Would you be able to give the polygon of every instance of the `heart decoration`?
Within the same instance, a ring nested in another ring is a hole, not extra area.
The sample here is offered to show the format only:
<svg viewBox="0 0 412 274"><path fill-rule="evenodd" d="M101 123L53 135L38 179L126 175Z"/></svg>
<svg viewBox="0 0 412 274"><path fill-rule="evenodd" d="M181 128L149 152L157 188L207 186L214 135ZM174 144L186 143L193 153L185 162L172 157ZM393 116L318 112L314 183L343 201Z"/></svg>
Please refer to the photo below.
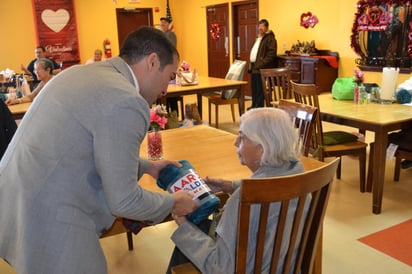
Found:
<svg viewBox="0 0 412 274"><path fill-rule="evenodd" d="M306 28L310 28L309 27L313 28L319 21L317 17L310 12L306 12L308 13L302 13L300 19L300 25Z"/></svg>
<svg viewBox="0 0 412 274"><path fill-rule="evenodd" d="M370 24L375 25L380 22L380 18L382 14L382 10L377 7L373 7L368 11L367 15Z"/></svg>
<svg viewBox="0 0 412 274"><path fill-rule="evenodd" d="M41 14L41 18L45 25L55 32L57 33L61 31L67 24L69 22L70 16L69 12L65 9L60 9L56 11L51 10L49 9L45 9Z"/></svg>

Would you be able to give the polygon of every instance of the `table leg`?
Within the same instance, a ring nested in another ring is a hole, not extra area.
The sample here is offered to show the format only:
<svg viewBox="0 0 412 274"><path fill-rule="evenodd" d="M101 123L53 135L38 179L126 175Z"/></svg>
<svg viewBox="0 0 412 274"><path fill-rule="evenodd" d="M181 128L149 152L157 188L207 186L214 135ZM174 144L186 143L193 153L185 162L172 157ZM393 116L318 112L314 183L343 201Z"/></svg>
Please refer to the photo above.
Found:
<svg viewBox="0 0 412 274"><path fill-rule="evenodd" d="M201 93L197 93L198 110L199 112L200 118L202 118L202 95Z"/></svg>
<svg viewBox="0 0 412 274"><path fill-rule="evenodd" d="M240 117L245 111L245 103L244 96L245 98L244 93L244 88L243 86L239 86L238 89L238 104Z"/></svg>
<svg viewBox="0 0 412 274"><path fill-rule="evenodd" d="M380 214L381 212L383 192L386 158L386 151L388 140L387 131L382 130L375 132L375 141L373 157L373 169L372 186L373 202L373 206L372 210L374 214Z"/></svg>

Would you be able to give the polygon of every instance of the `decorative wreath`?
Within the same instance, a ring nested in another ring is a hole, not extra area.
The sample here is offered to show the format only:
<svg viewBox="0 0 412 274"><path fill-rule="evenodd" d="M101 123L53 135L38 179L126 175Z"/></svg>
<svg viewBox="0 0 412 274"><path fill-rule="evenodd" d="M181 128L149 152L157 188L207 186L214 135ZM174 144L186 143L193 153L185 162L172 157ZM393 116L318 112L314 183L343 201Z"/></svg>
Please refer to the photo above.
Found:
<svg viewBox="0 0 412 274"><path fill-rule="evenodd" d="M221 30L220 25L218 23L215 23L211 24L210 34L212 39L214 40L218 40L220 38Z"/></svg>
<svg viewBox="0 0 412 274"><path fill-rule="evenodd" d="M385 31L389 23L391 18L387 14L383 14L381 10L378 7L381 5L386 4L391 7L393 4L406 5L410 5L412 0L359 0L357 4L357 11L355 14L355 20L352 28L351 43L352 48L358 56L365 56L361 48L358 43L359 35L359 31L363 28L369 29L371 31ZM410 25L408 49L408 53L411 58L412 56L412 21ZM368 23L368 26L362 26L365 19ZM370 8L367 14L364 12Z"/></svg>

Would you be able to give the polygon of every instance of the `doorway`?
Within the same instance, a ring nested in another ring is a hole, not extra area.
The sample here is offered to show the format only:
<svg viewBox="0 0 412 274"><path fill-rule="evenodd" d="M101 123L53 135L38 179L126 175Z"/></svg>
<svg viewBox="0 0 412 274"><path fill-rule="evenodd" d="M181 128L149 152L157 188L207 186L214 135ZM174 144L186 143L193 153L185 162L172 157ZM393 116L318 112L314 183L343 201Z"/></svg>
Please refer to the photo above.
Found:
<svg viewBox="0 0 412 274"><path fill-rule="evenodd" d="M232 4L233 32L232 38L233 44L232 52L233 54L233 59L246 60L249 64L250 51L256 38L258 34L258 24L259 18L258 9L258 5L257 1L245 1ZM250 85L245 85L245 94L250 97L251 91ZM244 80L250 83L251 81L251 77L249 73L245 73Z"/></svg>
<svg viewBox="0 0 412 274"><path fill-rule="evenodd" d="M206 10L208 43L208 76L213 77L224 78L228 70L230 65L229 44L229 39L228 4L215 5L206 7Z"/></svg>
<svg viewBox="0 0 412 274"><path fill-rule="evenodd" d="M153 26L153 12L151 8L142 9L130 8L117 8L116 11L117 26L119 47L121 47L122 43L129 33L133 31L142 26Z"/></svg>

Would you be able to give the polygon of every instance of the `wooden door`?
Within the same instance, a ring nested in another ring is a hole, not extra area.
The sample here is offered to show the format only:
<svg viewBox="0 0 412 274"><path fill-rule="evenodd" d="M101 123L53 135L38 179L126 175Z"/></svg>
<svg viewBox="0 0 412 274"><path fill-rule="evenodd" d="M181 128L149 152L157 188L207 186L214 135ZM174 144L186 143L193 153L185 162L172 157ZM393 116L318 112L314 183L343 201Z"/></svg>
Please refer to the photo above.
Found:
<svg viewBox="0 0 412 274"><path fill-rule="evenodd" d="M121 47L122 43L129 33L133 31L142 26L153 26L153 12L151 8L141 9L130 8L126 9L121 8L116 9L117 27L118 35L119 47Z"/></svg>
<svg viewBox="0 0 412 274"><path fill-rule="evenodd" d="M208 75L211 77L215 77L224 78L228 70L230 65L229 44L229 35L228 8L228 4L223 4L219 5L209 6L206 9L208 44ZM220 31L219 37L215 37L213 38L210 31L214 29L215 31L217 26Z"/></svg>
<svg viewBox="0 0 412 274"><path fill-rule="evenodd" d="M250 56L250 51L256 38L258 34L258 23L259 19L258 10L258 6L257 1L245 1L243 2L234 3L232 7L233 21L233 34L232 38L233 44L233 48L232 50L234 59L247 60L249 65ZM249 84L245 88L245 94L251 96L251 89ZM251 77L249 73L245 73L244 80L251 82Z"/></svg>

